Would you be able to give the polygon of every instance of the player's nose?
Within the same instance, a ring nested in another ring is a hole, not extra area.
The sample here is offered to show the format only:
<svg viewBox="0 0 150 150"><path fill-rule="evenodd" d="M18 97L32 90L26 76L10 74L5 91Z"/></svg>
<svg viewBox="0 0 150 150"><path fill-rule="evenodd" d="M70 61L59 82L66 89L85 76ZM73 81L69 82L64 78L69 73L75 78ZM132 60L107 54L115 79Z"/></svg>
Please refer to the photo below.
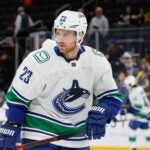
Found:
<svg viewBox="0 0 150 150"><path fill-rule="evenodd" d="M64 41L64 37L61 35L60 35L56 37L56 42L59 43L63 43Z"/></svg>

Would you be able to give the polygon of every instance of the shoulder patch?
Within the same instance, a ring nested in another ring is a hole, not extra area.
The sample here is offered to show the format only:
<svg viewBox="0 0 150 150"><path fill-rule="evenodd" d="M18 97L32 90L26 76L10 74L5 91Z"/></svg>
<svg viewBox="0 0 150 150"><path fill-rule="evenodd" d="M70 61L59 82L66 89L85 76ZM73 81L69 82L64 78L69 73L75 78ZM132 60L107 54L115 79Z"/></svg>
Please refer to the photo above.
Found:
<svg viewBox="0 0 150 150"><path fill-rule="evenodd" d="M100 56L104 56L104 54L96 49L92 48L92 52L96 55Z"/></svg>
<svg viewBox="0 0 150 150"><path fill-rule="evenodd" d="M35 58L38 63L43 63L49 60L50 58L50 56L47 51L43 50L41 51L39 51L34 54L33 55L34 59Z"/></svg>

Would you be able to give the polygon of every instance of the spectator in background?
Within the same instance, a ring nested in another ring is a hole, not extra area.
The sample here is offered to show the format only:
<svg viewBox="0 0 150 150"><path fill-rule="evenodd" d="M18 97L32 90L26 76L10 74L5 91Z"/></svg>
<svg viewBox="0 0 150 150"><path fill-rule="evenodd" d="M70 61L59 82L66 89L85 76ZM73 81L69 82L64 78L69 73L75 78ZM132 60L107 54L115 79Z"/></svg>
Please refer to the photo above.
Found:
<svg viewBox="0 0 150 150"><path fill-rule="evenodd" d="M125 66L126 67L127 75L133 75L134 73L134 66L132 58L132 55L128 52L124 52L120 59L120 60Z"/></svg>
<svg viewBox="0 0 150 150"><path fill-rule="evenodd" d="M146 26L150 26L150 11L146 13L145 16L145 22L144 22Z"/></svg>
<svg viewBox="0 0 150 150"><path fill-rule="evenodd" d="M119 21L118 19L116 26L119 27L129 27L133 25L137 25L137 17L138 19L137 15L133 14L132 9L130 5L129 5L125 8L124 12L120 15Z"/></svg>
<svg viewBox="0 0 150 150"><path fill-rule="evenodd" d="M20 6L17 10L18 14L16 18L15 23L14 35L16 38L18 42L19 46L19 63L21 63L23 57L26 49L26 39L29 35L30 31L30 29L34 24L31 18L28 14L26 14L24 7Z"/></svg>
<svg viewBox="0 0 150 150"><path fill-rule="evenodd" d="M128 89L127 89L125 84L124 83L125 80L127 75L126 72L122 71L120 71L118 75L117 84L117 86L123 96L123 101L122 106L120 112L121 115L126 115L127 113L127 108L130 104L129 105L128 93Z"/></svg>
<svg viewBox="0 0 150 150"><path fill-rule="evenodd" d="M140 54L134 53L132 53L132 63L134 70L133 74L136 75L137 75L137 72L138 74L140 67L139 69L140 58Z"/></svg>
<svg viewBox="0 0 150 150"><path fill-rule="evenodd" d="M99 37L100 46L99 48L103 49L103 43L105 38L108 33L109 29L109 24L108 20L103 14L103 8L99 6L95 8L95 15L91 20L89 24L88 34L89 38L89 42L92 42L88 44L90 44L90 45L95 47L95 34L98 33Z"/></svg>
<svg viewBox="0 0 150 150"><path fill-rule="evenodd" d="M122 45L115 40L116 39L112 39L108 41L105 51L106 51L105 54L105 55L110 63L112 67L113 71L113 75L116 80L118 79L118 75L120 71L122 71L126 72L126 68L124 64L121 62L120 63L120 58L124 52L124 48L123 45Z"/></svg>
<svg viewBox="0 0 150 150"><path fill-rule="evenodd" d="M137 75L136 77L137 81L138 84L144 88L146 92L148 97L150 98L150 62L148 58L143 58L141 61L140 66L140 70Z"/></svg>
<svg viewBox="0 0 150 150"><path fill-rule="evenodd" d="M137 16L138 18L138 25L140 26L144 25L145 21L145 13L143 8L140 8Z"/></svg>
<svg viewBox="0 0 150 150"><path fill-rule="evenodd" d="M33 26L34 23L33 22L30 16L26 14L25 10L23 6L19 6L21 7L18 7L17 12L18 14L15 21L15 30L14 32L15 36L28 36L29 34L29 28Z"/></svg>
<svg viewBox="0 0 150 150"><path fill-rule="evenodd" d="M120 71L118 75L117 85L120 90L124 96L127 95L128 91L124 83L124 81L127 75L126 72L122 71Z"/></svg>

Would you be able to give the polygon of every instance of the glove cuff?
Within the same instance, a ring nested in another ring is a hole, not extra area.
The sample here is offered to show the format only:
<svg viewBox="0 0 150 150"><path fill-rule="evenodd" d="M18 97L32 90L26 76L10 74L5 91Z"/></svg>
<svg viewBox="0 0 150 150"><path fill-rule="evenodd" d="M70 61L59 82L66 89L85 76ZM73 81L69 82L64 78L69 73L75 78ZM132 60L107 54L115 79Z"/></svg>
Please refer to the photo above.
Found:
<svg viewBox="0 0 150 150"><path fill-rule="evenodd" d="M18 127L13 127L15 126L8 124L10 123L6 123L6 124L1 126L0 131L1 136L2 135L16 137L18 135L21 129Z"/></svg>
<svg viewBox="0 0 150 150"><path fill-rule="evenodd" d="M1 136L0 144L0 148L9 149L14 149L15 147L15 145L17 140L17 136L19 135L21 128L19 127L15 127L7 123L6 124L1 126L0 129L0 138Z"/></svg>
<svg viewBox="0 0 150 150"><path fill-rule="evenodd" d="M93 106L91 110L92 111L96 111L103 114L105 110L105 108L98 106Z"/></svg>
<svg viewBox="0 0 150 150"><path fill-rule="evenodd" d="M102 115L106 118L106 122L109 123L110 123L111 119L111 111L107 104L101 103L100 106L92 106L92 107L89 113L92 111L93 112L98 113Z"/></svg>

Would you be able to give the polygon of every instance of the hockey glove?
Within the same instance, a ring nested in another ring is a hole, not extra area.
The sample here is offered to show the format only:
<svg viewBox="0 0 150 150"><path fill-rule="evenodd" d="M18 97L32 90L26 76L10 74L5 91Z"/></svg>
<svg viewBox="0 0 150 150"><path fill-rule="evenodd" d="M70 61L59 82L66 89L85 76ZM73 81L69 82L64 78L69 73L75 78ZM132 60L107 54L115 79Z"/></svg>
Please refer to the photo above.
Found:
<svg viewBox="0 0 150 150"><path fill-rule="evenodd" d="M105 136L105 132L106 124L108 120L109 117L105 111L106 111L107 108L108 110L108 106L106 105L101 106L103 107L97 106L93 106L91 110L89 111L88 116L86 123L86 133L88 137L88 139L100 139L100 138Z"/></svg>
<svg viewBox="0 0 150 150"><path fill-rule="evenodd" d="M5 149L14 150L15 148L16 141L17 137L19 134L21 129L19 128L21 127L15 127L7 123L6 124L1 126L0 129L0 148Z"/></svg>

